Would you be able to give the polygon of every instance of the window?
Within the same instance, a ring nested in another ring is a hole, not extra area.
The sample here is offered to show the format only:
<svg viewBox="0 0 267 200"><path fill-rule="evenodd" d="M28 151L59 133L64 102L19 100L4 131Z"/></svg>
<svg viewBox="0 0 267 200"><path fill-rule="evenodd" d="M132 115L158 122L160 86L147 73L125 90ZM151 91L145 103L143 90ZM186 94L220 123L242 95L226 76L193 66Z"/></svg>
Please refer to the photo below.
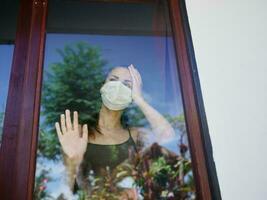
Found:
<svg viewBox="0 0 267 200"><path fill-rule="evenodd" d="M135 192L139 199L149 199L173 197L184 199L195 199L195 188L190 155L188 148L186 128L173 41L167 1L161 1L138 4L134 3L97 3L77 1L59 1L49 3L45 51L44 69L39 136L38 153L35 183L35 199L48 195L54 198L64 197L70 200L83 193L90 198L106 199L117 198L126 194L120 191ZM86 144L77 142L72 146L75 136L68 141L68 134L72 134L71 130L65 131L65 124L61 123L60 115L70 116L74 127L73 111L78 111L78 120L81 125L88 124L89 134L98 138L90 138ZM75 165L76 171L70 168L75 159L70 158L69 152L83 145L86 150L74 153L83 157L80 164ZM128 138L128 133L128 129L140 154L134 155L130 158L127 154L130 147L134 146ZM142 89L141 94L135 94L134 87L140 87L132 74L136 72L135 76L141 75ZM122 99L127 97L127 91L132 91L132 103L125 107ZM60 123L58 131L60 135L58 139L55 126L56 121ZM141 155L140 163L130 162L130 159L134 160ZM122 163L131 164L131 169L125 167ZM112 124L116 119L120 115L120 122ZM159 151L155 155L152 156L152 151ZM142 165L151 162L146 168ZM140 103L139 96L145 100ZM66 113L66 109L70 110L70 114ZM129 176L135 172L137 176ZM149 180L153 184L148 187ZM113 85L120 82L123 85ZM122 94L116 93L118 89ZM139 132L136 136L136 128ZM104 167L110 167L109 171ZM60 8L61 14L57 13ZM134 67L129 68L132 63Z"/></svg>
<svg viewBox="0 0 267 200"><path fill-rule="evenodd" d="M1 178L0 183L2 197L8 199L42 199L49 194L51 198L81 197L85 195L89 197L118 198L132 194L137 199L155 199L159 198L174 199L213 199L219 196L215 170L208 143L207 132L202 131L205 124L200 99L196 87L196 72L192 73L192 56L189 51L191 46L183 1L169 0L136 0L84 1L35 1L22 3L17 34L10 86L10 97L7 101L7 112L5 120L4 134L0 157ZM64 137L71 133L79 133L74 137ZM97 176L99 183L100 189L95 185ZM106 185L111 193L104 192ZM70 147L75 140L79 142Z"/></svg>

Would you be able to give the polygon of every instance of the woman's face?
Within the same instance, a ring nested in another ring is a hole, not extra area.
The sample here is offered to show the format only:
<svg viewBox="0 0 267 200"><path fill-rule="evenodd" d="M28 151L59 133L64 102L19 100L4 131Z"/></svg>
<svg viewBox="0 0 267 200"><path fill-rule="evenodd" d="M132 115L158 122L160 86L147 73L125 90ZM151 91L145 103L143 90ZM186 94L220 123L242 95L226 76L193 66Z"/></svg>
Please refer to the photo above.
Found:
<svg viewBox="0 0 267 200"><path fill-rule="evenodd" d="M105 83L109 81L121 81L123 84L131 89L132 89L132 80L131 75L128 68L124 67L119 67L121 66L117 67L116 67L113 69L112 70L107 77Z"/></svg>

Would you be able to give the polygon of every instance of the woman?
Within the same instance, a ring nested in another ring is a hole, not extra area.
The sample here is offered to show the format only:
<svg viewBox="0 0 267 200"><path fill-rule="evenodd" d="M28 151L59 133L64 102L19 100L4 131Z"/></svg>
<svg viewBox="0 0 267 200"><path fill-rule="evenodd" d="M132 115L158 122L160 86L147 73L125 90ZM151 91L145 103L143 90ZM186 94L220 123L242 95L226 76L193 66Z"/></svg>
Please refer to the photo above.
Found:
<svg viewBox="0 0 267 200"><path fill-rule="evenodd" d="M92 169L97 175L101 175L103 171L107 166L113 169L121 162L128 158L128 150L132 147L135 151L142 150L149 137L150 132L154 134L154 138L161 142L168 140L174 137L175 133L172 127L165 118L145 101L142 95L142 80L140 74L134 66L130 65L128 68L119 66L112 69L100 90L102 101L97 128L88 128L88 124L78 125L78 112L74 110L72 123L71 119L71 115L68 109L60 117L60 123L56 121L55 125L58 136L63 152L65 164L68 174L68 182L71 189L73 190L75 179L80 179L80 186L83 187L84 180L88 175L88 169ZM135 103L144 114L151 127L152 131L149 131L143 128L132 127L128 129L124 129L121 123L121 117L124 109L132 103ZM127 189L122 195L122 199L127 199L126 197L133 199L137 199L135 189ZM111 149L115 150L117 155L114 159ZM144 144L141 146L136 144Z"/></svg>

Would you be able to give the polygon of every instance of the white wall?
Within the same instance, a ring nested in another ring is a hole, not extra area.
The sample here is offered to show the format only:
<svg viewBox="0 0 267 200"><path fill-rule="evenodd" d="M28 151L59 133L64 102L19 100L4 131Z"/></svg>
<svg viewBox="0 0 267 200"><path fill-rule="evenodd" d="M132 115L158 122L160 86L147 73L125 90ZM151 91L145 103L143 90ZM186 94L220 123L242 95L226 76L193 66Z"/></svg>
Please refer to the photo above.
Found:
<svg viewBox="0 0 267 200"><path fill-rule="evenodd" d="M262 200L267 199L267 125L267 9L267 0L186 0L187 8L201 84L205 107L214 153L214 157L216 165L223 200Z"/></svg>

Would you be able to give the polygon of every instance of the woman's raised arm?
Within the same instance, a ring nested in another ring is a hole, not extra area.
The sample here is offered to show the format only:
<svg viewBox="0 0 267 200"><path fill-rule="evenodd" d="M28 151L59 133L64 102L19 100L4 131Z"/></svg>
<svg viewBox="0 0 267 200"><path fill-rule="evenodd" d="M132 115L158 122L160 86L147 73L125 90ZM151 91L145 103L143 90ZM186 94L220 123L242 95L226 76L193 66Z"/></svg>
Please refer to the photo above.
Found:
<svg viewBox="0 0 267 200"><path fill-rule="evenodd" d="M153 131L156 135L156 139L161 142L163 142L171 139L175 136L175 132L172 126L171 125L159 112L146 102L142 96L142 81L140 73L137 70L132 64L128 68L131 74L132 78L132 96L133 100L141 110L144 114L150 124L151 127Z"/></svg>

